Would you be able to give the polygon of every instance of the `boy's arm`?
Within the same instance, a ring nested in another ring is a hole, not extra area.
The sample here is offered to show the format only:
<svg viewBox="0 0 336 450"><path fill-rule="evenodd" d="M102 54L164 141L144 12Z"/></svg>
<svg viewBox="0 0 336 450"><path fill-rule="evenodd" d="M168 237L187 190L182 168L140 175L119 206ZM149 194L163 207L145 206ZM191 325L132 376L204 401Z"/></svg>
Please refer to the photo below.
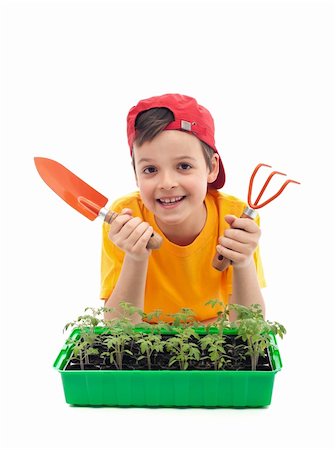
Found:
<svg viewBox="0 0 336 450"><path fill-rule="evenodd" d="M232 303L240 304L245 306L249 306L255 303L260 304L265 318L265 305L264 301L259 284L255 267L253 259L248 266L244 267L237 267L233 266L233 277L232 294L229 299L229 303L234 304ZM233 311L231 316L230 314L230 319L234 320L234 316Z"/></svg>
<svg viewBox="0 0 336 450"><path fill-rule="evenodd" d="M239 304L245 306L249 306L256 303L261 306L264 317L265 317L265 304L259 284L255 267L253 259L247 267L242 267L242 268L233 266L233 276L232 295L229 296L229 304ZM204 326L214 322L217 318L213 318L201 322ZM232 321L236 319L236 313L232 310L230 313L230 320Z"/></svg>
<svg viewBox="0 0 336 450"><path fill-rule="evenodd" d="M144 306L144 296L147 274L149 256L152 250L147 249L148 242L153 233L153 229L148 223L144 222L138 217L132 217L132 209L124 208L119 215L112 223L109 232L109 237L113 243L125 253L124 260L118 280L111 295L105 303L105 308L115 308L115 312L105 312L104 316L105 320L110 320L119 315L118 305L120 301L130 302L135 306L143 310ZM134 317L134 322L139 321L138 317Z"/></svg>
<svg viewBox="0 0 336 450"><path fill-rule="evenodd" d="M246 306L256 303L260 305L265 317L265 305L259 284L256 270L253 258L253 255L258 245L261 233L259 228L256 222L247 218L237 218L229 214L225 219L230 226L219 239L219 244L216 248L219 253L232 261L233 270L232 293L229 299L229 303L234 303ZM231 311L230 318L231 320L235 318L235 314Z"/></svg>
<svg viewBox="0 0 336 450"><path fill-rule="evenodd" d="M144 296L148 265L148 258L140 261L137 261L130 257L126 253L120 274L116 285L111 295L105 303L105 308L116 308L114 313L105 312L105 320L111 320L116 315L118 315L118 311L117 307L120 301L126 301L130 302L135 306L143 310L144 306Z"/></svg>

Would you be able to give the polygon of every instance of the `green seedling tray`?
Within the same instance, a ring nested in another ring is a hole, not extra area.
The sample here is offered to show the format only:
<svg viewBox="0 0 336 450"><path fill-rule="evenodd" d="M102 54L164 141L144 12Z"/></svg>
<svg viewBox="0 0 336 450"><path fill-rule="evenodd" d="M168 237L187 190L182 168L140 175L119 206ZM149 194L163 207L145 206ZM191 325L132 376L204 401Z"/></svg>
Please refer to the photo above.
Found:
<svg viewBox="0 0 336 450"><path fill-rule="evenodd" d="M65 344L58 355L53 365L61 374L65 399L68 404L86 406L124 406L157 407L264 407L271 404L274 380L275 374L282 369L282 364L279 351L276 347L270 347L269 352L273 370L269 371L206 371L192 370L188 371L152 370L90 370L74 371L64 370L71 356L73 344ZM70 338L80 334L77 329L71 333ZM272 344L277 345L276 338L272 335ZM195 329L200 334L204 334L204 329ZM97 328L95 333L101 333L103 329Z"/></svg>

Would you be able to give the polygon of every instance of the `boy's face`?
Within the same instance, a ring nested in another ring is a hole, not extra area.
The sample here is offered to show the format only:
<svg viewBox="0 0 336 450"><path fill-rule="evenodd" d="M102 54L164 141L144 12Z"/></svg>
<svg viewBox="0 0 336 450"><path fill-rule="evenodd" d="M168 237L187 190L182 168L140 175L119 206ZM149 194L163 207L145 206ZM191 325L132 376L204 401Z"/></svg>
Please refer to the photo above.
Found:
<svg viewBox="0 0 336 450"><path fill-rule="evenodd" d="M175 130L167 130L159 134L151 141L140 146L134 145L134 158L137 183L144 204L163 225L177 225L186 222L193 223L204 209L204 201L207 191L207 183L211 183L216 179L218 172L218 155L214 154L212 161L213 170L207 166L200 141L191 134Z"/></svg>

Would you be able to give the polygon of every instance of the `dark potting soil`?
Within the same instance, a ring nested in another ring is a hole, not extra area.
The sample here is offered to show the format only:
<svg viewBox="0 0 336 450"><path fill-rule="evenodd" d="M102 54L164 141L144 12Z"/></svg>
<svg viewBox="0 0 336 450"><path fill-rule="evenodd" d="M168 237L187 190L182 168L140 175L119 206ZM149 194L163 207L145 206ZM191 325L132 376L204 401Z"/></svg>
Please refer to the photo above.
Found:
<svg viewBox="0 0 336 450"><path fill-rule="evenodd" d="M246 349L244 342L235 335L226 335L224 347L226 351L225 360L225 364L218 370L228 370L233 371L244 370L251 371L251 362L250 357L245 355ZM125 353L122 360L122 370L149 370L146 357L139 360L140 356L147 356L140 352L140 345L133 341L125 345L125 349L130 350L132 355ZM89 364L84 364L84 370L120 370L115 363L111 364L109 358L100 354L109 350L100 338L92 347L97 348L99 355L89 355ZM151 370L176 370L181 371L178 361L169 366L169 361L174 354L167 351L164 346L164 352L153 352L151 356ZM215 365L209 358L202 360L201 358L208 355L208 350L203 350L199 347L201 353L200 360L189 360L187 370L215 370ZM272 365L268 349L263 356L259 356L256 371L272 371ZM64 370L82 370L79 359L72 357L66 366ZM190 337L189 342L198 343L195 337ZM165 340L173 336L167 335L163 335L161 340Z"/></svg>

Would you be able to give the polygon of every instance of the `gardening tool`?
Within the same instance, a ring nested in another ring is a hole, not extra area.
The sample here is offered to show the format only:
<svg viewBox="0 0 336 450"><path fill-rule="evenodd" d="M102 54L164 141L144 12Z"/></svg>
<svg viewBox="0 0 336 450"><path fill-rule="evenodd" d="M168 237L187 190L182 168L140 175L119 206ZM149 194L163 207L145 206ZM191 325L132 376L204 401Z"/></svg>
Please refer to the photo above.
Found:
<svg viewBox="0 0 336 450"><path fill-rule="evenodd" d="M249 218L253 220L257 215L257 210L263 207L272 201L280 195L289 183L293 183L300 184L300 183L291 179L286 180L279 190L272 196L267 200L259 204L259 202L273 176L277 174L278 175L287 176L284 173L276 171L271 172L263 186L261 190L254 203L253 203L251 198L252 196L253 181L258 171L262 166L271 168L272 167L266 164L261 163L256 166L253 172L250 179L248 193L248 206L244 210L240 218ZM217 252L212 262L213 267L218 270L221 271L225 270L232 262Z"/></svg>
<svg viewBox="0 0 336 450"><path fill-rule="evenodd" d="M52 190L67 203L86 217L92 221L99 216L110 225L119 214L104 207L109 200L62 165L54 160L41 157L35 157L34 160L36 167L41 177ZM162 243L162 237L154 232L148 242L147 249L158 249Z"/></svg>

